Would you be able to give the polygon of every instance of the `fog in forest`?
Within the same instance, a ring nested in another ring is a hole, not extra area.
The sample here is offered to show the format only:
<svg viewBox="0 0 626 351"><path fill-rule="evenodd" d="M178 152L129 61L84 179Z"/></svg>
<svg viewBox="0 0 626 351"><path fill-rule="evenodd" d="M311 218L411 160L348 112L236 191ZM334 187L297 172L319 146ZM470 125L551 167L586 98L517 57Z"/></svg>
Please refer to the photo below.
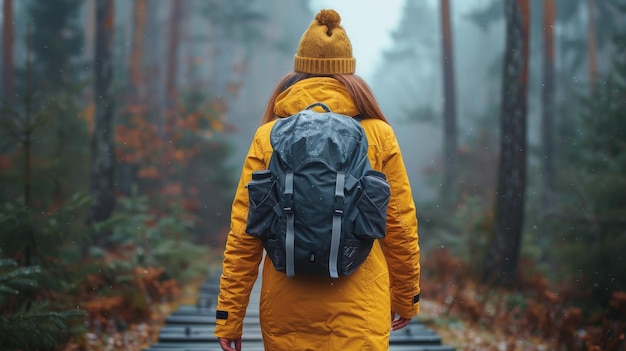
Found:
<svg viewBox="0 0 626 351"><path fill-rule="evenodd" d="M271 94L283 76L292 72L299 39L320 9L337 9L354 50L356 73L368 82L397 137L411 184L419 222L423 297L434 304L423 313L443 334L455 320L496 330L496 339L541 340L551 349L584 350L622 350L626 326L626 120L626 0L617 0L137 0L0 0L2 42L0 114L0 331L21 313L55 312L65 309L67 318L89 316L79 325L101 333L104 323L127 323L150 319L155 301L174 302L182 289L219 270L230 225L231 208L243 162ZM21 336L38 335L45 341L67 334L23 327Z"/></svg>

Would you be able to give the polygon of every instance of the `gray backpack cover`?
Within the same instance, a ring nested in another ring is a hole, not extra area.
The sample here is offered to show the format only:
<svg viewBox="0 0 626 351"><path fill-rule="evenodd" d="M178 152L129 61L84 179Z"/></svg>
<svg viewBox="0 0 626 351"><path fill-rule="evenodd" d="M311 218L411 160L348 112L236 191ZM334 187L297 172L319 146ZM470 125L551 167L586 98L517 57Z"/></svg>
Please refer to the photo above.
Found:
<svg viewBox="0 0 626 351"><path fill-rule="evenodd" d="M270 136L273 151L268 170L257 171L253 173L251 182L247 184L249 204L246 232L262 240L264 247L276 270L283 272L289 277L296 275L315 275L336 278L352 274L367 257L375 240L385 236L387 207L391 190L383 174L371 169L367 154L368 146L366 136L360 124L353 118L332 112L323 104L317 103L294 115L278 120L273 127ZM326 112L321 114L310 109L315 106L322 106Z"/></svg>

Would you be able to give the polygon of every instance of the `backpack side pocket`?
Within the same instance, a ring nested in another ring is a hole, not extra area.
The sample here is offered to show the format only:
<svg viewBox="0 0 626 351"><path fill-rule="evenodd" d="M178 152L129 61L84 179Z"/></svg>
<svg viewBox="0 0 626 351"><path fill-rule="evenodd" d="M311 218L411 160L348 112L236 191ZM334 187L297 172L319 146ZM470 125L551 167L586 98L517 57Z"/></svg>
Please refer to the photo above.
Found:
<svg viewBox="0 0 626 351"><path fill-rule="evenodd" d="M286 269L286 259L285 255L284 242L279 239L272 238L263 240L263 244L265 249L267 253L268 258L272 261L274 267L277 271L285 273Z"/></svg>
<svg viewBox="0 0 626 351"><path fill-rule="evenodd" d="M384 174L376 171L370 170L365 173L361 180L361 186L362 190L361 195L357 203L357 209L358 209L354 223L354 235L362 239L377 239L384 238L386 234L386 220L387 208L390 196L390 187Z"/></svg>
<svg viewBox="0 0 626 351"><path fill-rule="evenodd" d="M246 233L252 236L262 238L266 238L271 236L270 230L272 222L275 220L276 216L274 209L278 202L278 198L276 192L276 179L266 170L253 172L252 181L245 185L248 191L249 201L249 208L246 229Z"/></svg>
<svg viewBox="0 0 626 351"><path fill-rule="evenodd" d="M340 270L340 276L347 276L352 274L367 258L375 241L372 239L367 240L355 239L344 239L342 247Z"/></svg>

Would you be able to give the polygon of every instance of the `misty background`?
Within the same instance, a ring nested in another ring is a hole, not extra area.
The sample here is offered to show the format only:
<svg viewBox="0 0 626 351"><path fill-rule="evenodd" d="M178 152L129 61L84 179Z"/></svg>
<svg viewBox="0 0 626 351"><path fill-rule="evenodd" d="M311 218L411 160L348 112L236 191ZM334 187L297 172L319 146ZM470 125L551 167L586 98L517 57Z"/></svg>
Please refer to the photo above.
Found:
<svg viewBox="0 0 626 351"><path fill-rule="evenodd" d="M356 56L356 73L368 82L397 135L413 190L419 222L423 296L439 304L441 310L480 325L513 325L520 338L538 335L571 345L597 345L626 330L626 195L626 3L622 0L341 0L117 0L0 0L2 40L0 127L0 304L0 316L17 316L22 310L34 313L33 301L54 301L55 308L34 304L46 312L78 308L90 317L87 328L97 328L94 319L128 321L149 317L152 303L174 299L178 290L219 269L230 222L230 208L243 161L271 93L282 77L292 71L294 54L301 36L321 8L338 10ZM43 331L23 329L23 337Z"/></svg>

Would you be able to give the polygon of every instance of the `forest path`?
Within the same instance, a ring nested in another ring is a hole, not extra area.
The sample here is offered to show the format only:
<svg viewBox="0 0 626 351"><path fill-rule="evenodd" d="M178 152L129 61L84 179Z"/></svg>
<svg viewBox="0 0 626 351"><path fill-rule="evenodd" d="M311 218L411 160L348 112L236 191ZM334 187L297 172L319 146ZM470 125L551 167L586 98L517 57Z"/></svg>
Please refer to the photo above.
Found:
<svg viewBox="0 0 626 351"><path fill-rule="evenodd" d="M201 286L195 305L182 305L165 320L165 324L159 332L158 341L142 351L173 351L177 350L194 351L221 351L219 344L213 333L215 325L215 311L217 296L219 289L219 275L213 275ZM389 351L456 351L454 347L443 345L440 336L420 322L415 321L403 329L391 333ZM260 275L252 291L243 327L242 348L248 351L264 351L262 336L259 320L259 305L262 279Z"/></svg>

